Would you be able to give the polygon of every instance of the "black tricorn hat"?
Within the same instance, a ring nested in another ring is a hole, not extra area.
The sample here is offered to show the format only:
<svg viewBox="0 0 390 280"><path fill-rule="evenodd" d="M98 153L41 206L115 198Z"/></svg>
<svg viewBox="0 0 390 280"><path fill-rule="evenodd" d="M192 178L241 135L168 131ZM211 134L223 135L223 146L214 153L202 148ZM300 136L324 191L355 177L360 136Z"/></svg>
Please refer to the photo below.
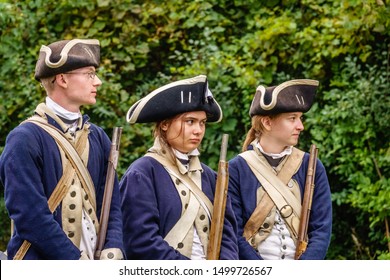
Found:
<svg viewBox="0 0 390 280"><path fill-rule="evenodd" d="M261 85L257 87L256 92L251 105L249 114L251 118L255 115L272 115L289 112L302 112L304 113L310 110L315 98L315 94L319 84L319 82L315 80L305 79L297 79L293 80L287 81L277 86L269 87L265 87Z"/></svg>
<svg viewBox="0 0 390 280"><path fill-rule="evenodd" d="M45 78L54 76L58 74L65 73L80 68L90 66L98 67L100 62L100 45L98 40L94 39L75 39L71 40L64 40L55 42L47 46L42 45L40 49L39 57L36 64L35 73L35 79L38 80Z"/></svg>
<svg viewBox="0 0 390 280"><path fill-rule="evenodd" d="M222 111L218 103L217 103L208 87L207 77L203 74L198 76L173 82L159 88L153 91L141 99L131 106L127 113L126 120L130 123L145 123L161 121L182 113L196 111L205 111L207 116L207 122L219 122L222 118Z"/></svg>

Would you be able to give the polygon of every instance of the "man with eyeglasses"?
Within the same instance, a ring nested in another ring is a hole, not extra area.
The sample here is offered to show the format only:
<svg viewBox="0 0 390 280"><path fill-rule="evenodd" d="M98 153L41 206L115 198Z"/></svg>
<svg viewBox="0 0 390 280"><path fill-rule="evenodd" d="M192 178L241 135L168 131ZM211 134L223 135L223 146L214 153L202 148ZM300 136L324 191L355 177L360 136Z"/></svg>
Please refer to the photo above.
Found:
<svg viewBox="0 0 390 280"><path fill-rule="evenodd" d="M0 177L5 189L5 203L10 217L14 222L13 233L7 247L8 259L94 259L102 203L104 192L111 141L103 129L90 122L88 115L81 115L80 107L95 104L97 91L102 82L95 73L100 61L100 45L98 40L90 39L61 40L41 47L35 71L35 76L47 93L45 102L38 105L33 116L11 131L7 138L4 150L0 157ZM122 221L119 196L118 180L115 178L110 214L104 248L99 259L123 259Z"/></svg>

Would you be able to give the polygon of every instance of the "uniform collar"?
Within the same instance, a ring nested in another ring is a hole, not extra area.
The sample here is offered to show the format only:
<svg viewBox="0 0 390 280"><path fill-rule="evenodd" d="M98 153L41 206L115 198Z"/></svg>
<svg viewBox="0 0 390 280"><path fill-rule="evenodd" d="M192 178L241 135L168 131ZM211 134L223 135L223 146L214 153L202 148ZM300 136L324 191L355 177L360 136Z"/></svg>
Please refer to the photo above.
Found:
<svg viewBox="0 0 390 280"><path fill-rule="evenodd" d="M65 123L60 117L56 115L54 111L49 108L45 103L41 103L35 108L35 113L44 118L47 119L48 123L56 127L61 129L64 133L68 132L71 126L70 125ZM74 130L76 131L84 128L84 127L87 123L89 121L89 117L87 115L83 115L85 116L80 117L75 124L76 128Z"/></svg>
<svg viewBox="0 0 390 280"><path fill-rule="evenodd" d="M200 153L197 148L191 152L187 154L182 153L174 149L172 149L173 153L175 156L175 165L177 166L180 173L184 174L188 172L201 171L202 173L203 169L198 156ZM171 148L167 147L162 147L161 143L161 139L157 136L154 141L153 147L152 147L147 151L149 152L156 153L167 158L168 158L170 153L166 150ZM189 158L189 162L188 166L184 165L180 160L188 160Z"/></svg>

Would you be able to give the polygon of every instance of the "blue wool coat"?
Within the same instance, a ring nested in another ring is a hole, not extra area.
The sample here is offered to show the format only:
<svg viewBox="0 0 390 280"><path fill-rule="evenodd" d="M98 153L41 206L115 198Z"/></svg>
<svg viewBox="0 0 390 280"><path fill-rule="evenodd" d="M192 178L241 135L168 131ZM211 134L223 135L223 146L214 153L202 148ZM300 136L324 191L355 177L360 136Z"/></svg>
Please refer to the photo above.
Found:
<svg viewBox="0 0 390 280"><path fill-rule="evenodd" d="M150 157L142 157L135 161L129 168L120 181L120 189L122 200L123 223L125 251L128 259L143 259L148 260L161 259L170 260L189 259L177 251L166 242L164 238L180 218L182 210L181 200L170 176L161 164L156 160ZM236 237L236 223L229 199L227 203L221 249L220 255L220 259L238 259L238 251ZM212 203L214 195L216 180L216 173L204 164L202 164L203 171L202 176L202 189Z"/></svg>
<svg viewBox="0 0 390 280"><path fill-rule="evenodd" d="M257 188L261 187L259 182L244 159L239 156L237 156L229 161L229 194L232 200L232 206L235 213L238 225L238 242L240 259L262 259L253 247L247 242L243 236L244 227L256 207L256 196ZM306 252L302 255L300 259L324 259L331 239L332 217L332 209L330 188L325 169L320 160L317 161L314 192L312 206L309 223L308 234L309 241ZM302 200L304 191L305 180L309 159L309 154L305 153L302 164L299 169L293 177L298 183L300 188Z"/></svg>
<svg viewBox="0 0 390 280"><path fill-rule="evenodd" d="M47 201L57 184L63 173L61 157L58 147L53 138L37 125L30 123L24 123L13 129L7 137L5 148L0 158L0 177L5 189L5 202L10 218L14 220L14 233L7 247L8 256L11 260L25 239L32 244L24 259L59 259L63 260L80 258L80 251L71 241L62 230L61 213L61 204L52 214L49 209ZM89 157L87 166L95 186L97 205L97 217L100 217L101 207L103 198L108 160L111 142L103 129L91 123L88 139L90 144ZM122 220L120 207L119 184L117 178L115 181L105 248L118 248L123 250L122 231ZM49 123L61 129L57 122L48 116ZM86 114L83 118L83 125L90 119Z"/></svg>

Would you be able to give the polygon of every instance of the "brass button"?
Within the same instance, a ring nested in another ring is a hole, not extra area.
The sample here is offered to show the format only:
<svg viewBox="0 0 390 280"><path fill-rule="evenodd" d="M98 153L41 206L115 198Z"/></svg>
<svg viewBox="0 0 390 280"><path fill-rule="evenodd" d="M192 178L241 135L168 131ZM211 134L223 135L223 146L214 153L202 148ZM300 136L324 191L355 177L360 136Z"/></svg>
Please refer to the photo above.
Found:
<svg viewBox="0 0 390 280"><path fill-rule="evenodd" d="M205 215L202 214L200 217L200 220L204 220L205 219Z"/></svg>
<svg viewBox="0 0 390 280"><path fill-rule="evenodd" d="M70 204L69 207L72 211L73 210L76 208L75 204Z"/></svg>
<svg viewBox="0 0 390 280"><path fill-rule="evenodd" d="M280 213L283 218L287 218L291 216L293 214L293 210L291 206L289 205L285 205L280 209Z"/></svg>
<svg viewBox="0 0 390 280"><path fill-rule="evenodd" d="M184 247L184 245L181 241L179 244L178 242L178 248L180 249Z"/></svg>

